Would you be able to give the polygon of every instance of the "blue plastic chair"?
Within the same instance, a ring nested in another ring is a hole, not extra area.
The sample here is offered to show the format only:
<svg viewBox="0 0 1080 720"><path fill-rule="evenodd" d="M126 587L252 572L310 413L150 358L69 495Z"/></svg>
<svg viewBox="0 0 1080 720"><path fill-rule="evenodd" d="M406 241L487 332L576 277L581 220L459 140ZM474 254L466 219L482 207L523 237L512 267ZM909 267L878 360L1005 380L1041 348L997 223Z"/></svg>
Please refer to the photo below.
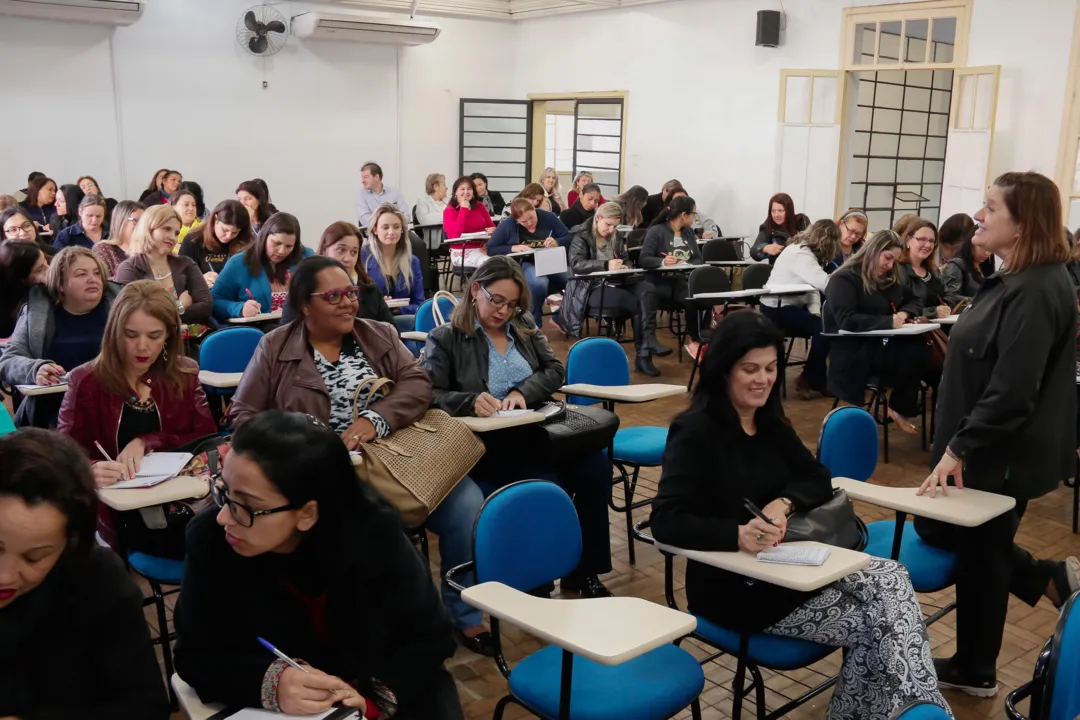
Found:
<svg viewBox="0 0 1080 720"><path fill-rule="evenodd" d="M1033 679L1007 695L1005 705L1006 713L1011 720L1071 720L1080 716L1080 656L1080 592L1073 594L1064 605L1054 634L1045 645L1036 663ZM1029 697L1031 701L1028 715L1024 716L1015 708L1018 702Z"/></svg>
<svg viewBox="0 0 1080 720"><path fill-rule="evenodd" d="M200 345L198 362L201 370L219 373L239 373L245 370L259 343L264 336L262 331L249 327L236 327L222 329L209 334ZM235 388L216 388L204 385L204 390L209 398L215 397L223 399L220 409L222 417L214 418L220 422L227 413L224 403L224 399L233 396ZM220 406L216 401L210 404L216 415Z"/></svg>
<svg viewBox="0 0 1080 720"><path fill-rule="evenodd" d="M128 566L147 580L152 592L151 596L143 598L143 607L154 604L157 618L157 632L150 643L161 646L162 656L166 677L172 677L174 670L171 643L177 637L175 632L169 632L165 601L165 597L179 592L183 573L184 562L150 555L138 552L132 552L127 556ZM167 688L171 705L175 711L177 705L177 700L173 689L170 684ZM168 590L163 590L163 585L173 586Z"/></svg>
<svg viewBox="0 0 1080 720"><path fill-rule="evenodd" d="M723 627L700 616L696 616L697 628L690 636L719 650L700 659L702 666L725 653L737 659L736 671L732 683L732 719L740 720L744 698L753 690L755 694L756 716L759 720L773 720L784 717L794 709L827 690L839 680L836 675L772 712L767 712L764 680L760 668L778 671L790 671L809 666L833 653L837 648L797 638L789 638L762 633L745 633ZM674 555L660 550L665 560L664 573L665 595L669 607L680 610L675 596L674 575ZM645 532L649 527L649 520L641 520L633 526L633 535L644 543L655 544L654 539ZM747 672L752 676L750 686L745 686Z"/></svg>
<svg viewBox="0 0 1080 720"><path fill-rule="evenodd" d="M6 408L2 405L0 405L0 435L1 435L16 431L16 428L12 419Z"/></svg>
<svg viewBox="0 0 1080 720"><path fill-rule="evenodd" d="M867 524L868 542L863 551L872 556L897 560L907 568L914 588L917 592L931 593L940 591L954 584L958 558L954 553L932 546L920 538L912 523L906 521L906 513L896 512L896 520L884 520ZM871 478L876 468L878 456L878 442L877 423L865 409L853 407L842 407L831 411L823 421L818 442L818 460L829 469L831 477L844 477L864 482ZM950 603L927 618L926 623L931 624L955 608L955 603Z"/></svg>
<svg viewBox="0 0 1080 720"><path fill-rule="evenodd" d="M701 720L698 696L704 686L704 672L691 654L672 644L665 644L616 666L601 665L553 645L522 658L511 671L502 653L498 618L491 617L491 631L495 639L497 665L508 681L510 694L501 699L494 711L493 720L501 720L508 704L515 702L541 718L568 720L621 720L631 717L641 720L671 718L689 705L694 720ZM453 577L474 568L478 583L495 581L525 592L568 574L579 564L582 544L578 517L571 499L561 488L550 482L532 480L509 484L489 496L479 511L474 528L474 561L448 571L447 580L459 588ZM547 600L552 603L597 601L585 600Z"/></svg>
<svg viewBox="0 0 1080 720"><path fill-rule="evenodd" d="M930 702L922 701L917 701L907 705L890 715L889 720L949 720L952 716L943 708Z"/></svg>
<svg viewBox="0 0 1080 720"><path fill-rule="evenodd" d="M429 299L424 301L419 307L415 315L415 322L414 329L419 332L429 333L437 326L432 307L434 299ZM440 310L445 318L449 318L454 308L454 304L446 297L438 298Z"/></svg>
<svg viewBox="0 0 1080 720"><path fill-rule="evenodd" d="M632 533L633 510L651 505L651 497L634 501L641 467L657 467L661 465L669 428L654 426L637 426L618 429L609 452L619 473L619 478L613 478L613 491L609 504L613 511L625 514L628 540L628 554L631 565L636 563L634 540ZM613 339L602 337L588 337L578 341L569 350L566 365L567 385L580 383L606 386L621 386L631 384L629 363L621 345ZM577 396L568 396L568 402L580 405L604 404L605 408L614 412L615 402ZM624 497L622 506L615 503L614 488L621 480Z"/></svg>

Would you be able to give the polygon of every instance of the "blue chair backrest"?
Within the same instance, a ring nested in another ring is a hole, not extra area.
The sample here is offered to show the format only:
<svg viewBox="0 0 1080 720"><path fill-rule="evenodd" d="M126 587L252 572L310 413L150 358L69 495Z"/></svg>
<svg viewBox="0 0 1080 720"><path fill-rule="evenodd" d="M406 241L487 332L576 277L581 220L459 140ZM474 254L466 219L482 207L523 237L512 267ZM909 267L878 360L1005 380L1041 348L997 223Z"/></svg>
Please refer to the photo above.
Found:
<svg viewBox="0 0 1080 720"><path fill-rule="evenodd" d="M817 454L819 461L828 468L832 477L845 477L865 482L872 476L877 466L879 445L877 423L865 409L853 407L842 407L831 411L823 421L819 437Z"/></svg>
<svg viewBox="0 0 1080 720"><path fill-rule="evenodd" d="M420 305L415 315L415 320L414 329L420 332L429 333L436 327L434 315L432 307L433 299L429 299ZM448 298L439 298L440 309L444 317L448 319L453 311L454 305Z"/></svg>
<svg viewBox="0 0 1080 720"><path fill-rule="evenodd" d="M1080 591L1067 601L1061 613L1051 646L1051 651L1044 697L1049 698L1048 713L1046 717L1050 720L1073 720L1080 715L1080 606Z"/></svg>
<svg viewBox="0 0 1080 720"><path fill-rule="evenodd" d="M894 714L890 716L890 720L948 720L952 717L946 710L939 706L925 701L920 701L909 704Z"/></svg>
<svg viewBox="0 0 1080 720"><path fill-rule="evenodd" d="M590 337L579 340L569 350L566 366L566 384L581 383L608 386L630 385L630 368L625 352L618 342L610 338ZM592 398L569 396L568 401L575 404L584 405L596 404L602 401Z"/></svg>
<svg viewBox="0 0 1080 720"><path fill-rule="evenodd" d="M209 334L200 346L199 361L200 369L212 372L225 373L243 372L246 368L264 334L256 328L227 328Z"/></svg>
<svg viewBox="0 0 1080 720"><path fill-rule="evenodd" d="M559 486L547 481L529 480L507 485L489 496L480 509L474 528L474 556L477 582L497 581L522 591L529 591L571 573L579 563L582 545L579 521L573 502Z"/></svg>
<svg viewBox="0 0 1080 720"><path fill-rule="evenodd" d="M16 431L16 428L11 417L6 408L2 405L0 405L0 435L1 435Z"/></svg>

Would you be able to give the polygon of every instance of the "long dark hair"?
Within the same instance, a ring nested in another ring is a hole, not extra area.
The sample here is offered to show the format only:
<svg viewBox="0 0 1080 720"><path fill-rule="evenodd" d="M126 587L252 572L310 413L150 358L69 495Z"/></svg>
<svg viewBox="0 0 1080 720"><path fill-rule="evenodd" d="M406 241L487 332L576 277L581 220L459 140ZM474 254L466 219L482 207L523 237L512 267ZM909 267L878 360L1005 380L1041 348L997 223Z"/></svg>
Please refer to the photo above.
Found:
<svg viewBox="0 0 1080 720"><path fill-rule="evenodd" d="M779 380L784 371L784 336L771 321L762 314L753 312L739 312L728 315L717 327L703 359L700 380L693 394L692 407L704 409L725 424L738 425L738 415L729 397L729 380L733 369L738 361L751 350L772 347L777 351L778 377L764 405L756 411L755 420L760 424L788 424L781 401L781 384Z"/></svg>
<svg viewBox="0 0 1080 720"><path fill-rule="evenodd" d="M29 182L27 188L25 205L30 208L34 208L39 207L37 199L41 189L49 183L57 186L56 182L50 178L42 176Z"/></svg>
<svg viewBox="0 0 1080 720"><path fill-rule="evenodd" d="M206 214L207 209L204 200L204 195L203 190L197 182L185 180L179 186L179 191L187 191L195 199L196 205L197 218L201 220Z"/></svg>
<svg viewBox="0 0 1080 720"><path fill-rule="evenodd" d="M783 231L790 237L794 237L798 232L798 221L795 212L792 198L787 193L776 193L769 199L768 210L765 223L766 229L770 232ZM774 223L772 219L772 207L774 203L781 204L785 210L785 221L783 225L779 226Z"/></svg>
<svg viewBox="0 0 1080 720"><path fill-rule="evenodd" d="M0 212L0 243L7 241L18 241L19 239L8 240L3 234L2 229L4 224L13 216L17 214L25 218L32 226L32 221L28 210L18 204L7 208ZM39 233L34 225L34 239L27 242L37 242L41 245ZM45 243L49 245L51 248L51 244Z"/></svg>
<svg viewBox="0 0 1080 720"><path fill-rule="evenodd" d="M63 554L81 558L86 556L96 544L94 538L97 510L97 495L91 467L82 449L71 439L64 435L37 428L25 428L0 437L0 465L4 470L0 475L0 496L16 497L31 508L46 502L65 516L67 545ZM338 445L345 449L339 438Z"/></svg>
<svg viewBox="0 0 1080 720"><path fill-rule="evenodd" d="M30 287L25 283L43 251L37 244L31 241L8 240L0 243L0 329L0 334L9 334L14 327L21 308L27 301Z"/></svg>
<svg viewBox="0 0 1080 720"><path fill-rule="evenodd" d="M473 191L473 204L480 202L482 203L476 191L475 185L470 177L462 176L457 179L453 184L448 204L452 207L458 209L460 205L456 197L456 191L462 184L469 184Z"/></svg>
<svg viewBox="0 0 1080 720"><path fill-rule="evenodd" d="M66 184L58 188L58 192L64 195L67 213L60 217L67 221L67 225L73 224L79 221L78 210L81 203L85 196L84 192L78 185ZM59 231L57 228L53 228L54 233Z"/></svg>
<svg viewBox="0 0 1080 720"><path fill-rule="evenodd" d="M981 279L985 277L984 267L975 261L973 249L973 238L978 227L974 224L964 236L959 249L954 257L958 259L969 271L974 273ZM992 261L993 257L988 258Z"/></svg>
<svg viewBox="0 0 1080 720"><path fill-rule="evenodd" d="M237 227L239 231L238 235L229 242L228 246L231 256L246 249L251 245L253 238L251 230L250 217L245 207L238 201L234 199L228 199L221 202L215 207L205 223L200 228L202 245L207 251L218 252L225 248L217 240L214 229L215 220Z"/></svg>
<svg viewBox="0 0 1080 720"><path fill-rule="evenodd" d="M963 242L966 235L974 229L975 223L971 216L964 213L958 213L951 216L942 223L939 230L939 247L953 247L958 245Z"/></svg>
<svg viewBox="0 0 1080 720"><path fill-rule="evenodd" d="M314 500L318 506L318 522L305 534L304 543L315 543L315 557L329 569L337 568L341 551L357 546L356 535L373 531L390 533L399 532L393 512L363 482L358 482L349 454L340 437L319 420L301 413L275 409L260 413L241 426L233 436L231 451L255 462L271 484L296 508Z"/></svg>
<svg viewBox="0 0 1080 720"><path fill-rule="evenodd" d="M258 203L258 207L256 213L256 218L260 226L266 223L271 216L269 200L266 192L260 184L253 180L241 182L236 189L235 194L244 191L254 196Z"/></svg>
<svg viewBox="0 0 1080 720"><path fill-rule="evenodd" d="M281 283L286 282L290 268L298 262L303 253L299 223L293 215L282 212L271 216L262 224L257 239L245 252L245 262L251 275L257 278L261 271ZM295 242L292 252L280 263L273 267L266 250L266 245L270 234L286 234L295 236Z"/></svg>
<svg viewBox="0 0 1080 720"><path fill-rule="evenodd" d="M328 226L322 234L317 252L320 256L325 255L327 250L345 237L355 237L361 250L365 244L358 227L346 221L336 221ZM362 252L358 252L356 262L353 271L357 277L357 285L370 286L373 282L366 270Z"/></svg>

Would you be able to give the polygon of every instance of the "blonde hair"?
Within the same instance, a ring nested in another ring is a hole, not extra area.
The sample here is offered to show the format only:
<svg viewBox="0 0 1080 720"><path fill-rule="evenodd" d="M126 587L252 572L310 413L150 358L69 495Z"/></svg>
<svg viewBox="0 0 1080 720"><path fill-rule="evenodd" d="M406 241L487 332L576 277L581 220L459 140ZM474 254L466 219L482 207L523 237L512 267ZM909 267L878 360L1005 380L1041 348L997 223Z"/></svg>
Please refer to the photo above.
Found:
<svg viewBox="0 0 1080 720"><path fill-rule="evenodd" d="M858 252L852 255L840 269L851 269L860 275L866 292L871 293L881 291L899 282L899 263L895 264L890 272L884 276L878 274L877 270L878 258L884 252L891 249L903 251L905 246L898 235L890 230L882 230L873 235Z"/></svg>
<svg viewBox="0 0 1080 720"><path fill-rule="evenodd" d="M596 231L597 223L599 219L604 218L608 219L615 218L621 221L624 216L624 208L619 202L609 201L601 205L596 211L590 226L590 230L597 247L606 247L608 242L608 238L603 238L598 235Z"/></svg>
<svg viewBox="0 0 1080 720"><path fill-rule="evenodd" d="M372 217L369 227L365 244L377 263L389 287L391 281L396 282L399 273L404 280L407 289L411 291L412 282L422 282L421 278L412 278L412 260L411 243L409 237L409 227L404 215L394 204L384 203L377 208ZM390 213L401 221L402 232L391 258L384 257L382 246L377 236L376 231L380 218Z"/></svg>
<svg viewBox="0 0 1080 720"><path fill-rule="evenodd" d="M70 246L61 250L50 262L45 285L49 295L56 305L60 305L63 300L62 290L67 280L68 273L72 265L80 258L87 258L93 261L99 270L103 284L108 281L109 274L107 268L101 257L82 246Z"/></svg>
<svg viewBox="0 0 1080 720"><path fill-rule="evenodd" d="M180 319L176 302L168 291L153 280L141 280L128 283L113 302L104 331L100 352L93 362L91 370L107 391L115 395L128 396L135 388L129 387L123 350L126 323L133 312L139 309L165 324L166 338L162 352L150 367L150 371L157 371L162 379L164 387L179 396L182 392L185 381L184 376L196 372L196 368L186 368L181 365L184 354Z"/></svg>
<svg viewBox="0 0 1080 720"><path fill-rule="evenodd" d="M170 220L174 220L182 227L183 223L179 215L172 205L154 205L145 210L132 233L129 246L129 255L147 254L154 246L153 232L167 224Z"/></svg>
<svg viewBox="0 0 1080 720"><path fill-rule="evenodd" d="M572 189L576 191L580 194L583 194L583 190L584 186L594 181L594 176L592 172L585 170L581 170L574 179ZM590 179L586 182L582 182L586 176Z"/></svg>
<svg viewBox="0 0 1080 720"><path fill-rule="evenodd" d="M538 184L543 185L542 180L550 174L555 178L555 183L551 191L550 196L561 208L566 208L566 204L563 198L561 188L557 171L552 167L546 167L539 177ZM544 195L547 196L546 190Z"/></svg>
<svg viewBox="0 0 1080 720"><path fill-rule="evenodd" d="M811 250L819 264L823 266L835 258L839 247L841 234L838 225L829 219L822 219L815 222L808 228L794 237L790 244L804 246Z"/></svg>

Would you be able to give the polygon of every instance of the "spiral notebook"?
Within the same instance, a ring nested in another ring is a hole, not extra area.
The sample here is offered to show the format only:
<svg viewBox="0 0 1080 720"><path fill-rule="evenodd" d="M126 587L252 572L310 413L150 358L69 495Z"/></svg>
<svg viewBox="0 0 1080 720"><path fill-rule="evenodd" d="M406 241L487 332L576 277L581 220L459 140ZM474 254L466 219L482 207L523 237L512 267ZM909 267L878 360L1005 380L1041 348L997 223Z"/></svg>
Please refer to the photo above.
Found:
<svg viewBox="0 0 1080 720"><path fill-rule="evenodd" d="M791 545L785 546L781 546L759 552L756 556L757 561L770 563L809 566L821 566L830 555L830 548L823 547Z"/></svg>

